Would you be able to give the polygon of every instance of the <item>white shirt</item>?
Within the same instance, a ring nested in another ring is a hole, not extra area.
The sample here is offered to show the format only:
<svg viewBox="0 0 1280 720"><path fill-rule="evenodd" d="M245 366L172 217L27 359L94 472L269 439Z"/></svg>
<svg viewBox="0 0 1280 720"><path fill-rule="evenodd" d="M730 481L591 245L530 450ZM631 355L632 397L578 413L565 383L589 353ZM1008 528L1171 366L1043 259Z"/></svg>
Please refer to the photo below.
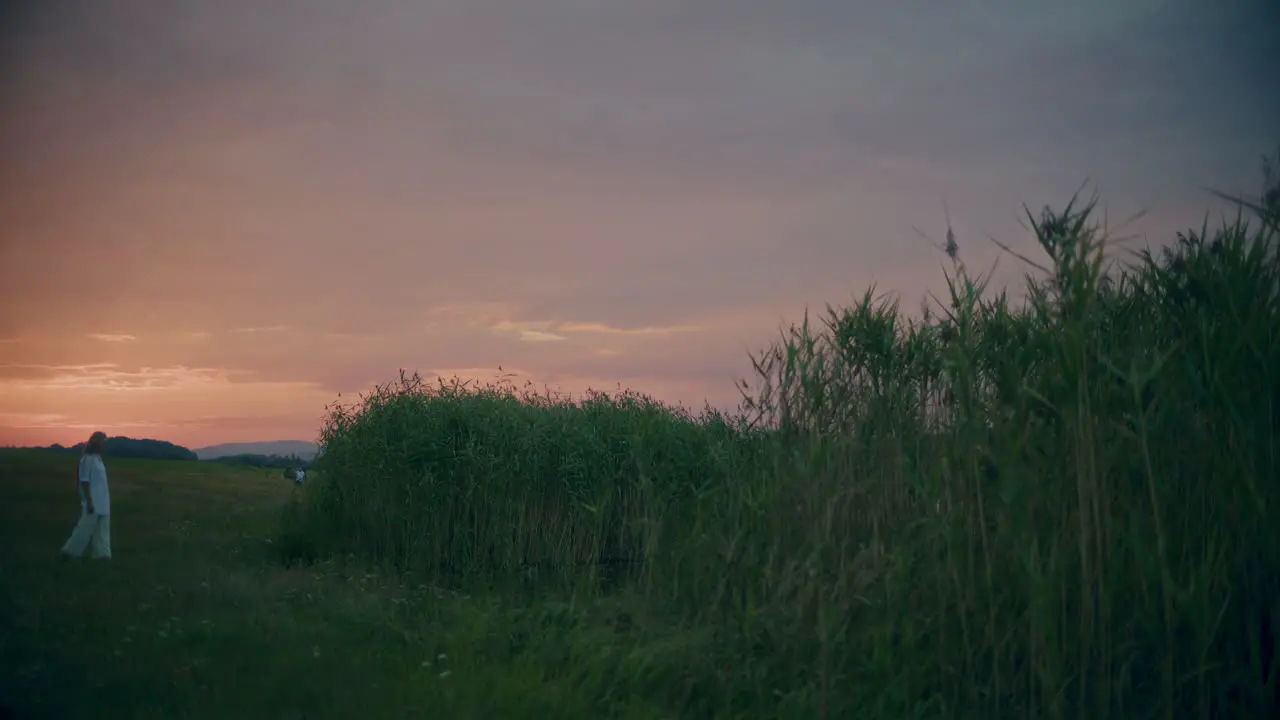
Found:
<svg viewBox="0 0 1280 720"><path fill-rule="evenodd" d="M295 481L299 483L303 482L305 475L304 470L298 469L295 474Z"/></svg>
<svg viewBox="0 0 1280 720"><path fill-rule="evenodd" d="M110 516L110 496L106 468L101 456L87 453L81 457L79 464L79 482L83 485L88 484L88 491L94 507L94 511L96 515Z"/></svg>

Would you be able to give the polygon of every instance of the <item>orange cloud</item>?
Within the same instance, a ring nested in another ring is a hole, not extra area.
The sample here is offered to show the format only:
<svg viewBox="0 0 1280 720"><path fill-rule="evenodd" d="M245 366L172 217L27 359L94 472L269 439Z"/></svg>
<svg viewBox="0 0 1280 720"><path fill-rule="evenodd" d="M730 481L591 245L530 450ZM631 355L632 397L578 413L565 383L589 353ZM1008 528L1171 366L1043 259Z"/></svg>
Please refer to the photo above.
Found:
<svg viewBox="0 0 1280 720"><path fill-rule="evenodd" d="M564 336L549 332L532 330L521 330L519 333L519 340L527 342L540 342L561 341L567 338Z"/></svg>
<svg viewBox="0 0 1280 720"><path fill-rule="evenodd" d="M91 431L102 427L104 423L87 421L63 414L51 413L0 413L0 428L13 428L23 430L70 430ZM163 423L151 421L135 421L118 421L111 423L114 434L122 434L131 430L158 428L166 427Z"/></svg>
<svg viewBox="0 0 1280 720"><path fill-rule="evenodd" d="M549 320L529 321L503 320L488 326L493 332L501 334L514 334L520 341L533 342L564 341L573 335L584 336L599 335L622 336L656 336L696 332L702 329L695 325L683 325L664 327L621 328L599 323L558 322Z"/></svg>
<svg viewBox="0 0 1280 720"><path fill-rule="evenodd" d="M18 443L78 442L86 429L101 429L110 434L140 433L189 445L207 444L228 438L261 439L264 432L302 438L313 437L322 419L324 406L336 399L334 394L308 382L272 382L255 380L252 373L209 367L166 366L123 369L112 362L77 365L0 365L0 443Z"/></svg>
<svg viewBox="0 0 1280 720"><path fill-rule="evenodd" d="M619 328L600 323L567 323L556 327L559 332L579 334L627 335L632 336L665 335L676 333L685 333L701 331L701 327L694 325L680 325L664 327Z"/></svg>
<svg viewBox="0 0 1280 720"><path fill-rule="evenodd" d="M158 368L144 367L136 371L123 371L114 362L82 365L9 365L3 366L12 376L0 384L0 391L77 392L127 392L168 390L186 388L206 387L228 376L229 372L207 368L189 368L181 366Z"/></svg>

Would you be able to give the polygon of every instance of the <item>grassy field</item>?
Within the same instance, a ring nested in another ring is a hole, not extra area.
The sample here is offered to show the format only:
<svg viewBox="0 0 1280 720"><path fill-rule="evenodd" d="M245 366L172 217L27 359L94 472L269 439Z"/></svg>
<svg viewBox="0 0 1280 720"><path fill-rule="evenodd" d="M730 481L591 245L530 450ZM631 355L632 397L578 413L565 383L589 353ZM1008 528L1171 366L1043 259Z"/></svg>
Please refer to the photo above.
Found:
<svg viewBox="0 0 1280 720"><path fill-rule="evenodd" d="M618 627L622 615L606 601L577 605L539 598L521 589L468 595L415 582L408 576L337 558L303 568L287 568L275 548L281 511L295 489L275 472L229 470L221 465L109 460L113 497L113 560L109 563L62 562L57 554L79 511L72 478L76 458L36 451L0 451L0 707L21 717L100 718L598 717L590 702L574 693L572 679L546 669L577 647L623 648L629 635ZM663 717L658 709L637 700L618 712L621 717ZM652 646L655 655L678 653L680 639L671 635L669 647Z"/></svg>
<svg viewBox="0 0 1280 720"><path fill-rule="evenodd" d="M1047 259L1020 302L990 292L957 261L948 277L951 293L924 314L908 315L873 293L784 330L777 342L756 356L741 415L691 414L628 391L569 399L507 384L426 383L409 375L329 414L312 482L299 492L276 474L200 465L111 462L117 557L110 565L58 564L54 557L76 514L69 459L30 453L0 455L0 657L9 671L0 688L11 705L68 717L342 717L1217 718L1273 716L1279 708L1280 536L1280 265L1276 258L1278 192L1272 182L1270 205L1221 228L1179 235L1162 255L1139 255L1121 266L1085 207L1030 218Z"/></svg>

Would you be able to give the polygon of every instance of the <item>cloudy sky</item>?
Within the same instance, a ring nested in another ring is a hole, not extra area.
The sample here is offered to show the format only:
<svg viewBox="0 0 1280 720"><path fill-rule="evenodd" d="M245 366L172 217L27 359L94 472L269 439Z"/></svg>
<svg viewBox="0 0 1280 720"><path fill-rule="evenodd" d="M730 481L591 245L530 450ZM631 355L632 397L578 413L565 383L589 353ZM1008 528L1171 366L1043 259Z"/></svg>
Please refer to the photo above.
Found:
<svg viewBox="0 0 1280 720"><path fill-rule="evenodd" d="M943 236L945 201L969 266L987 266L998 253L986 233L1034 254L1034 242L1019 224L1020 206L1060 205L1088 178L1115 220L1147 210L1128 230L1154 245L1212 208L1206 186L1250 193L1259 186L1259 157L1280 142L1276 3L1265 0L951 0L223 0L6 3L0 62L0 444L76 442L95 429L188 444L315 437L325 404L412 369L431 375L495 376L499 367L568 391L626 385L675 402L732 405L751 350L768 343L780 322L877 285L912 307L943 280L940 255L911 228ZM1004 260L997 277L1012 283L1023 270Z"/></svg>

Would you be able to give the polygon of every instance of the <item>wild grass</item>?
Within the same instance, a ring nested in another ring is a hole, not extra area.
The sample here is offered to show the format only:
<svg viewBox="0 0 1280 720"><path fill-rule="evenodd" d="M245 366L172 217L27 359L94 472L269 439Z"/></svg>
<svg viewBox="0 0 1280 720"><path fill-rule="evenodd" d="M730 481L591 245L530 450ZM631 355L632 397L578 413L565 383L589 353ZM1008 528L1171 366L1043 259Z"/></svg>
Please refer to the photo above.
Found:
<svg viewBox="0 0 1280 720"><path fill-rule="evenodd" d="M548 678L544 666L572 648L607 648L614 637L612 601L581 604L469 595L436 588L350 558L335 557L304 567L282 567L274 547L280 512L296 488L278 475L217 464L107 459L113 495L113 560L59 563L56 554L80 510L73 491L76 456L42 451L0 449L0 718L391 718L599 718L602 713L572 692L570 672ZM662 717L638 698L604 716ZM636 623L637 631L659 643L672 632Z"/></svg>
<svg viewBox="0 0 1280 720"><path fill-rule="evenodd" d="M602 713L628 697L682 717L1042 717L1046 718L1265 717L1277 711L1276 621L1280 619L1280 535L1275 530L1280 412L1280 286L1273 187L1267 204L1253 203L1219 227L1181 234L1164 251L1124 256L1096 222L1090 202L1029 219L1046 259L1028 275L1022 300L993 292L957 260L947 276L949 295L915 316L874 292L788 328L754 360L755 377L743 382L743 412L691 414L628 391L570 399L509 384L428 383L412 375L330 412L322 437L321 479L289 513L284 537L294 560L350 551L449 583L495 582L537 574L541 591L565 598L565 615L526 631L555 635L574 623L576 603L627 597L627 614L681 630L665 640L623 634L606 645L564 648L541 667Z"/></svg>

